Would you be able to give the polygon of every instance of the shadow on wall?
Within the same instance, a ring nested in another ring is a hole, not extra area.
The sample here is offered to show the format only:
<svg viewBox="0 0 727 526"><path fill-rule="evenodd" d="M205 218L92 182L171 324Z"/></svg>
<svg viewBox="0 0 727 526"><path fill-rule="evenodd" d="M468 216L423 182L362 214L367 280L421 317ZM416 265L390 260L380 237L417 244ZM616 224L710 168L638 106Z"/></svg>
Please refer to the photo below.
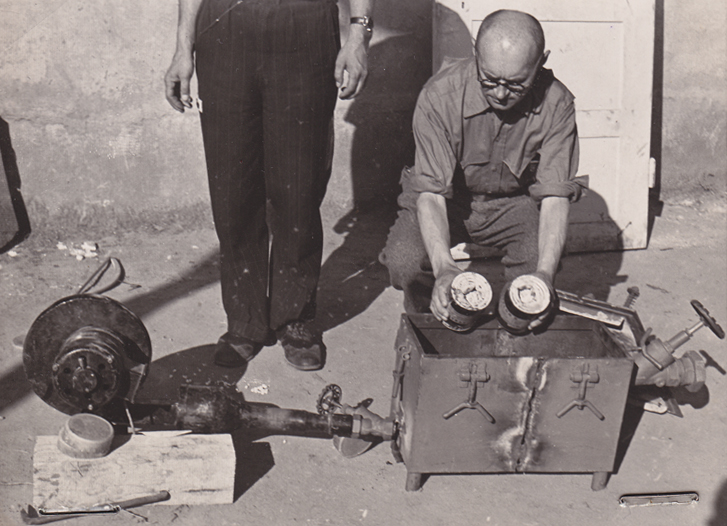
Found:
<svg viewBox="0 0 727 526"><path fill-rule="evenodd" d="M622 231L610 217L607 203L596 191L588 190L579 201L571 206L571 215L578 218L577 222L570 222L566 250L556 280L556 288L582 296L589 295L601 301L609 301L611 288L628 280L628 275L619 275L623 259L623 246ZM599 251L594 251L594 247L599 247ZM620 301L611 300L618 305Z"/></svg>
<svg viewBox="0 0 727 526"><path fill-rule="evenodd" d="M377 7L377 27L389 28L397 24L397 18L405 16L412 20L406 31L372 45L369 51L369 74L365 90L351 105L344 119L355 126L351 155L351 173L353 196L353 209L337 221L335 232L346 236L343 244L329 256L322 267L318 295L318 323L324 331L333 328L364 311L389 285L388 272L378 261L378 255L383 246L396 213L396 198L400 192L399 177L402 167L413 162L414 146L411 123L419 91L430 75L431 53L431 8L424 15L420 6L414 14L399 6Z"/></svg>
<svg viewBox="0 0 727 526"><path fill-rule="evenodd" d="M12 145L8 123L0 117L0 155L2 159L0 175L0 253L6 252L27 238L31 232L31 228L29 218L21 192L21 181L15 154Z"/></svg>

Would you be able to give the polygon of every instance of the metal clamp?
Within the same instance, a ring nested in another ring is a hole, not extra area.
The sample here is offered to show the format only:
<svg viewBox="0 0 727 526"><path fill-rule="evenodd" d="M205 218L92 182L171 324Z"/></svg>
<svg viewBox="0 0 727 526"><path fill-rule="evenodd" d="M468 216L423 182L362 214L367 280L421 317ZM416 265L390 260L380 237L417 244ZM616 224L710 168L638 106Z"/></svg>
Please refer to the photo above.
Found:
<svg viewBox="0 0 727 526"><path fill-rule="evenodd" d="M640 340L638 349L645 358L660 371L664 369L664 365L650 354L648 350L649 339L652 334L652 328L648 328L643 335Z"/></svg>
<svg viewBox="0 0 727 526"><path fill-rule="evenodd" d="M392 391L392 398L397 399L401 390L401 386L404 375L404 370L406 366L406 362L411 358L411 354L407 345L402 345L398 350L401 356L396 367L392 372L394 379Z"/></svg>
<svg viewBox="0 0 727 526"><path fill-rule="evenodd" d="M476 401L478 385L482 385L490 379L485 366L483 366L483 372L478 374L478 365L473 362L461 370L458 376L464 387L468 387L468 399L443 414L443 419L448 419L465 409L473 409L479 412L491 423L495 424L495 419L480 403Z"/></svg>
<svg viewBox="0 0 727 526"><path fill-rule="evenodd" d="M597 366L594 366L594 371L590 372L590 364L586 363L581 365L580 370L574 371L570 376L571 381L579 384L579 388L578 397L567 404L555 415L560 418L574 408L581 410L588 408L600 420L604 420L605 416L597 409L593 403L586 399L586 391L589 382L594 384L599 382L599 378Z"/></svg>

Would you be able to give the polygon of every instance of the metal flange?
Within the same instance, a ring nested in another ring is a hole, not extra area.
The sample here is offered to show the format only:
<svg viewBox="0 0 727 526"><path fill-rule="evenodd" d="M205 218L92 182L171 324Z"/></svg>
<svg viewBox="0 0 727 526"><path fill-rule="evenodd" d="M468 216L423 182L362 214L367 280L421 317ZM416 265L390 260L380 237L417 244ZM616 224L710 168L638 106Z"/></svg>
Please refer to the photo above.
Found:
<svg viewBox="0 0 727 526"><path fill-rule="evenodd" d="M23 351L23 361L26 375L37 395L52 407L71 415L81 412L103 414L105 406L115 399L123 399L131 401L144 378L151 359L151 342L147 331L140 319L122 304L106 296L81 294L61 299L41 313L32 325L25 339Z"/></svg>

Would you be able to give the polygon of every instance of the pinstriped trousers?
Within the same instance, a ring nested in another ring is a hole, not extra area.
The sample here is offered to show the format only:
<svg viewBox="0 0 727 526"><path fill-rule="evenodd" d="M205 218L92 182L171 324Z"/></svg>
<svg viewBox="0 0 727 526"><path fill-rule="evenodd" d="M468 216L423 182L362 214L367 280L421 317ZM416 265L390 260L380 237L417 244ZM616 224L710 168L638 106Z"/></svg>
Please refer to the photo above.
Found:
<svg viewBox="0 0 727 526"><path fill-rule="evenodd" d="M272 332L291 321L312 319L315 315L316 290L320 272L323 239L320 208L331 172L332 146L332 121L337 92L334 77L335 62L340 45L337 5L329 0L207 0L202 7L197 21L196 64L202 110L201 120L213 215L220 246L222 298L228 321L228 332L262 343L269 339Z"/></svg>

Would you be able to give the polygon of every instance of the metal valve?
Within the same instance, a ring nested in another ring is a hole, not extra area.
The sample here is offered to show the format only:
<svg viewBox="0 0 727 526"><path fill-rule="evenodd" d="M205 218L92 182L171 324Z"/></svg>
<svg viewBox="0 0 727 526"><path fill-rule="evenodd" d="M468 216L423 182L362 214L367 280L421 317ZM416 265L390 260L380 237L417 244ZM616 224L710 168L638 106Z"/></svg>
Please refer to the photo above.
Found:
<svg viewBox="0 0 727 526"><path fill-rule="evenodd" d="M336 412L336 409L341 409L341 403L342 391L341 387L335 384L328 384L323 390L319 396L316 406L318 414L323 415L327 415Z"/></svg>
<svg viewBox="0 0 727 526"><path fill-rule="evenodd" d="M696 324L679 332L667 341L663 341L657 338L651 338L651 329L647 330L642 338L639 351L634 357L638 370L635 385L680 386L684 386L691 391L698 391L704 383L706 362L697 352L688 352L678 359L673 356L676 349L691 339L694 333L706 325L719 339L724 339L725 333L722 328L699 301L692 299L691 304L700 318Z"/></svg>

